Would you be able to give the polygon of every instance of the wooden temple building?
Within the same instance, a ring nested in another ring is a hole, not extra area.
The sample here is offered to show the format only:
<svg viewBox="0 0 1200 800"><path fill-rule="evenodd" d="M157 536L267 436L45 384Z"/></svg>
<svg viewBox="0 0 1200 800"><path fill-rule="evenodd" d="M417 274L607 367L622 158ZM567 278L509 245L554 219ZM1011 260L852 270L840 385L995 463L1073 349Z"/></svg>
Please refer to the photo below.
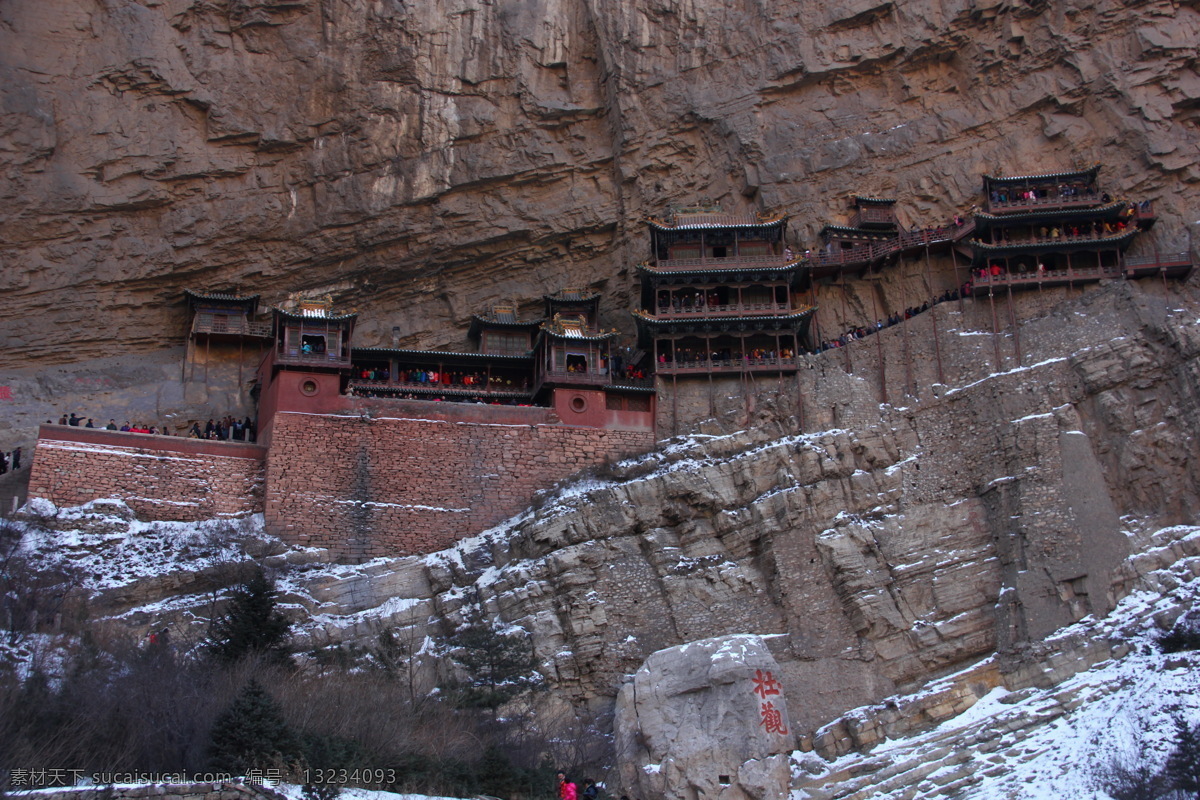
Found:
<svg viewBox="0 0 1200 800"><path fill-rule="evenodd" d="M563 423L595 427L629 423L629 412L643 425L654 415L654 386L625 356L613 350L618 333L600 329L598 293L567 288L544 297L545 316L521 320L513 303L473 315L468 337L478 347L474 352L352 346L356 314L335 314L328 301L300 303L294 310L274 309L275 348L259 369L262 404L269 416L278 410L335 413L346 405L342 398L425 400L485 405L536 406L554 409ZM269 437L269 423L260 423L260 429Z"/></svg>
<svg viewBox="0 0 1200 800"><path fill-rule="evenodd" d="M1045 286L1072 285L1108 279L1154 276L1185 277L1193 267L1190 254L1152 252L1130 257L1127 252L1139 234L1152 228L1156 220L1150 201L1137 203L1111 198L1098 184L1099 165L1085 170L1014 177L983 176L984 209L973 216L973 235L962 253L971 259L973 294L986 294L1001 286L1007 290Z"/></svg>
<svg viewBox="0 0 1200 800"><path fill-rule="evenodd" d="M743 215L725 213L715 206L677 210L662 219L649 219L651 258L637 266L641 287L641 308L634 312L641 348L650 352L658 375L673 377L754 373L788 373L797 370L799 354L807 348L808 327L815 308L800 303L800 287L803 280L802 258L795 255L783 240L788 217L773 214Z"/></svg>
<svg viewBox="0 0 1200 800"><path fill-rule="evenodd" d="M846 225L826 224L820 231L820 244L817 251L806 254L805 264L810 280L830 280L850 276L861 277L895 263L902 256L948 250L971 233L974 227L960 217L950 224L928 228L904 230L896 218L896 199L856 195L850 198L850 218Z"/></svg>
<svg viewBox="0 0 1200 800"><path fill-rule="evenodd" d="M219 352L236 348L241 364L241 355L249 351L250 355L256 357L270 344L273 337L271 322L255 318L259 315L259 296L185 290L185 299L191 315L184 366L184 379L196 379L196 365L199 360L206 375L214 348Z"/></svg>

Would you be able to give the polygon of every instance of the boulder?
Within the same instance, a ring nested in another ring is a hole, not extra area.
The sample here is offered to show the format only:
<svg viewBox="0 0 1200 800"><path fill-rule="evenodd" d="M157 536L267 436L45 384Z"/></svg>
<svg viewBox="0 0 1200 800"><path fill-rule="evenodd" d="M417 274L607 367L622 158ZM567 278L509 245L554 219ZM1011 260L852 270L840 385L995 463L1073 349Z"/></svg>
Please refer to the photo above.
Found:
<svg viewBox="0 0 1200 800"><path fill-rule="evenodd" d="M789 777L787 758L795 744L777 665L761 636L741 634L703 640L654 652L620 691L616 711L616 760L623 792L639 798L718 798L722 800L762 800L787 796Z"/></svg>

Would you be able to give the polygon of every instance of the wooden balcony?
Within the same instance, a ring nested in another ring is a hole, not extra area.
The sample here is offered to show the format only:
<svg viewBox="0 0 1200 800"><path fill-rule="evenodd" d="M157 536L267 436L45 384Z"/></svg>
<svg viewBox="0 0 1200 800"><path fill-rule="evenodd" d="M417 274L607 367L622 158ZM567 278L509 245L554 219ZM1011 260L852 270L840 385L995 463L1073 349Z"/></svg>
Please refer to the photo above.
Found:
<svg viewBox="0 0 1200 800"><path fill-rule="evenodd" d="M994 201L989 199L985 207L987 213L998 214L1037 211L1047 211L1084 208L1099 205L1102 201L1100 196L1094 193L1065 196L1054 196L1034 199L1016 198L1005 201Z"/></svg>
<svg viewBox="0 0 1200 800"><path fill-rule="evenodd" d="M654 380L652 377L640 378L626 378L614 377L605 385L621 388L654 389Z"/></svg>
<svg viewBox="0 0 1200 800"><path fill-rule="evenodd" d="M855 268L864 270L873 267L899 255L914 252L927 247L938 248L960 241L970 235L976 229L973 218L960 225L953 225L910 231L901 231L898 236L886 241L837 250L831 253L818 253L810 256L810 265L815 276L822 277Z"/></svg>
<svg viewBox="0 0 1200 800"><path fill-rule="evenodd" d="M785 303L741 303L743 304L709 305L677 308L669 307L659 307L654 315L657 319L668 320L767 315L776 315L793 311L792 307Z"/></svg>
<svg viewBox="0 0 1200 800"><path fill-rule="evenodd" d="M743 268L749 270L765 268L779 268L790 262L782 255L736 255L723 258L703 258L665 259L654 261L652 267L664 271L695 271L699 269L720 269L725 270Z"/></svg>
<svg viewBox="0 0 1200 800"><path fill-rule="evenodd" d="M1194 265L1194 259L1187 253L1157 254L1124 258L1121 265L1075 268L1064 270L1047 270L1042 272L1006 273L972 278L972 293L977 296L986 294L991 290L1012 288L1016 290L1090 283L1108 279L1135 278L1162 276L1176 278L1187 277Z"/></svg>
<svg viewBox="0 0 1200 800"><path fill-rule="evenodd" d="M192 334L243 336L262 338L272 338L272 326L270 322L254 322L241 317L229 315L213 315L199 314L193 319Z"/></svg>
<svg viewBox="0 0 1200 800"><path fill-rule="evenodd" d="M872 225L883 226L897 224L893 207L865 206L856 210L850 221L850 227L858 228Z"/></svg>
<svg viewBox="0 0 1200 800"><path fill-rule="evenodd" d="M744 372L767 372L794 371L800 367L799 357L777 357L775 358L741 359L715 359L688 361L673 361L659 362L656 366L656 372L661 375L736 374Z"/></svg>
<svg viewBox="0 0 1200 800"><path fill-rule="evenodd" d="M316 367L347 367L351 365L351 360L349 356L342 356L334 350L320 353L305 353L299 348L290 348L278 347L275 354L275 364Z"/></svg>
<svg viewBox="0 0 1200 800"><path fill-rule="evenodd" d="M600 386L611 384L612 379L608 372L576 372L564 370L547 370L542 373L540 383Z"/></svg>
<svg viewBox="0 0 1200 800"><path fill-rule="evenodd" d="M526 388L516 388L506 385L502 388L459 384L426 383L383 380L353 379L347 388L360 396L388 396L399 397L409 395L416 399L427 399L431 397L443 396L461 398L477 398L485 401L510 399L529 400L533 394Z"/></svg>

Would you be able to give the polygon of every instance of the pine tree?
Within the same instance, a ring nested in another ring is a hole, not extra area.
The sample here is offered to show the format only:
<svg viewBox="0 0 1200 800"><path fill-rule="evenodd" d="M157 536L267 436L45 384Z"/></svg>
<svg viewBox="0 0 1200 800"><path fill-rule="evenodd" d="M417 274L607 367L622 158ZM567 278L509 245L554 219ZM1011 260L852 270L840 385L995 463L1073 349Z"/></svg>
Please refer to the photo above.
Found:
<svg viewBox="0 0 1200 800"><path fill-rule="evenodd" d="M276 663L291 663L286 647L291 622L276 608L276 591L273 583L259 567L248 581L233 591L227 612L213 622L208 642L208 650L219 662L232 664L248 656L257 655Z"/></svg>
<svg viewBox="0 0 1200 800"><path fill-rule="evenodd" d="M1175 747L1166 761L1165 772L1172 788L1186 797L1200 799L1200 725L1190 727L1184 720L1176 718L1176 728Z"/></svg>
<svg viewBox="0 0 1200 800"><path fill-rule="evenodd" d="M300 761L300 748L297 739L283 718L281 708L266 690L253 678L241 690L227 709L218 716L210 734L209 755L214 769L244 776L249 770L285 769L296 766Z"/></svg>
<svg viewBox="0 0 1200 800"><path fill-rule="evenodd" d="M481 609L477 605L466 613L463 624L446 642L450 658L465 672L466 678L452 681L443 687L456 705L462 708L481 708L495 711L502 705L523 692L540 684L541 676L533 670L534 660L532 645L526 632L517 630L505 631L484 617Z"/></svg>

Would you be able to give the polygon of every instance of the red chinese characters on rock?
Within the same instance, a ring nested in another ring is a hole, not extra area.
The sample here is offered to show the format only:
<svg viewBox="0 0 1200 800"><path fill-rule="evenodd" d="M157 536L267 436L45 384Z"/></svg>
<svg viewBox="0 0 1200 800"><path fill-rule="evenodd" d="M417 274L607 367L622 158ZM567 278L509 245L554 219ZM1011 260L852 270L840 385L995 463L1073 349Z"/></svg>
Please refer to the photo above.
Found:
<svg viewBox="0 0 1200 800"><path fill-rule="evenodd" d="M760 725L769 733L784 735L789 734L783 717L782 710L778 708L771 702L766 699L770 696L781 696L781 685L773 676L771 672L757 669L753 678L753 693L760 698L760 712L761 716Z"/></svg>

